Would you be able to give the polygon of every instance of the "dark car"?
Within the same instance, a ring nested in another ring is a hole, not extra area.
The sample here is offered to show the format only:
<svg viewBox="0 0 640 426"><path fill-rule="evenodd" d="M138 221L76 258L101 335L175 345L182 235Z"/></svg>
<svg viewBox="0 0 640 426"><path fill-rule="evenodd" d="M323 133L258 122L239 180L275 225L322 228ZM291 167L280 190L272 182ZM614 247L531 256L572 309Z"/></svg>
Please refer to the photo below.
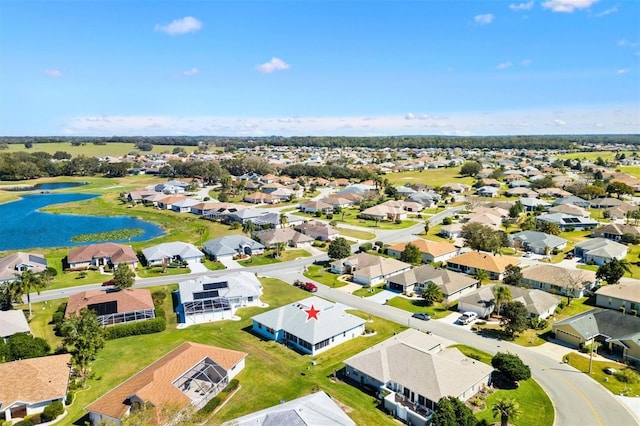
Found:
<svg viewBox="0 0 640 426"><path fill-rule="evenodd" d="M115 280L113 279L106 281L102 283L102 286L111 286L115 285Z"/></svg>
<svg viewBox="0 0 640 426"><path fill-rule="evenodd" d="M414 313L411 318L415 318L426 321L431 319L429 314L422 312L417 312L419 313Z"/></svg>

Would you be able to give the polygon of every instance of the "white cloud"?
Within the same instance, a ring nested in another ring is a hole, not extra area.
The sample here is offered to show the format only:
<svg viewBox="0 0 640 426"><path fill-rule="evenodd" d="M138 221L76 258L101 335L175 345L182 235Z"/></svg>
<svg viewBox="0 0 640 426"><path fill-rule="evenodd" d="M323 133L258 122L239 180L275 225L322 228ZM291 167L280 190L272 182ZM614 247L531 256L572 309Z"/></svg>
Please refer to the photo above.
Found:
<svg viewBox="0 0 640 426"><path fill-rule="evenodd" d="M481 25L486 25L491 23L494 19L494 15L490 14L483 14L479 15L476 15L474 18L475 23Z"/></svg>
<svg viewBox="0 0 640 426"><path fill-rule="evenodd" d="M290 65L280 59L276 57L272 57L271 61L261 64L257 65L256 68L259 72L264 73L271 73L275 71L286 70L290 68Z"/></svg>
<svg viewBox="0 0 640 426"><path fill-rule="evenodd" d="M195 18L190 16L188 16L181 19L177 19L173 21L167 25L162 25L158 24L154 27L156 32L162 32L172 36L186 34L191 32L195 32L201 29L203 25L202 22Z"/></svg>
<svg viewBox="0 0 640 426"><path fill-rule="evenodd" d="M186 76L192 76L200 73L200 70L196 67L193 68L182 72L183 75Z"/></svg>
<svg viewBox="0 0 640 426"><path fill-rule="evenodd" d="M550 0L542 3L543 8L552 10L554 12L571 13L575 10L587 9L600 0Z"/></svg>
<svg viewBox="0 0 640 426"><path fill-rule="evenodd" d="M524 10L531 10L534 5L534 1L533 0L526 3L512 4L509 5L509 9L515 12L518 12Z"/></svg>
<svg viewBox="0 0 640 426"><path fill-rule="evenodd" d="M58 78L62 76L62 74L60 70L54 69L46 69L42 72L47 75L51 77Z"/></svg>
<svg viewBox="0 0 640 426"><path fill-rule="evenodd" d="M617 6L614 6L614 7L607 9L606 10L595 15L597 17L601 17L606 16L610 14L618 12L618 10Z"/></svg>
<svg viewBox="0 0 640 426"><path fill-rule="evenodd" d="M526 67L532 64L532 60L528 59L524 59L526 60L523 60L519 63L523 66Z"/></svg>
<svg viewBox="0 0 640 426"><path fill-rule="evenodd" d="M498 70L510 68L512 65L512 63L510 62L505 62L500 64L496 67Z"/></svg>
<svg viewBox="0 0 640 426"><path fill-rule="evenodd" d="M430 118L428 114L419 114L417 115L412 113L408 113L404 116L405 120L426 120Z"/></svg>
<svg viewBox="0 0 640 426"><path fill-rule="evenodd" d="M603 133L636 133L640 127L640 117L637 104L622 105L603 105L590 108L563 108L559 110L516 110L492 111L488 114L483 111L462 113L408 114L365 116L274 116L270 117L178 116L147 116L101 115L76 117L61 124L59 133L97 136L130 135L160 136L165 135L259 136L266 135L298 136L302 135L325 136L378 136L407 134L426 135L452 135L457 134L480 135L519 135ZM593 123L606 123L605 127L599 128Z"/></svg>
<svg viewBox="0 0 640 426"><path fill-rule="evenodd" d="M617 70L617 74L625 74L630 72L632 70L629 68L622 68Z"/></svg>

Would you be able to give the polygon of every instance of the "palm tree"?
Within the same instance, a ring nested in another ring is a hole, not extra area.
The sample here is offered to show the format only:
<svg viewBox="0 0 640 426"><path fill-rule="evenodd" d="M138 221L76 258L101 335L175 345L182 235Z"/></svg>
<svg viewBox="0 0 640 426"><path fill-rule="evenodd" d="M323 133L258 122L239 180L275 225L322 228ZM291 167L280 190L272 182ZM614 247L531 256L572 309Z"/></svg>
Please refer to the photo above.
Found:
<svg viewBox="0 0 640 426"><path fill-rule="evenodd" d="M477 269L474 275L474 277L479 283L481 286L483 283L483 282L489 279L489 275L486 270L481 269Z"/></svg>
<svg viewBox="0 0 640 426"><path fill-rule="evenodd" d="M512 297L511 292L509 288L505 286L496 286L492 289L494 295L496 306L497 304L497 313L500 314L501 309L501 305L505 302L511 301Z"/></svg>
<svg viewBox="0 0 640 426"><path fill-rule="evenodd" d="M633 276L630 263L625 259L619 259L618 262L622 269L625 273L629 273L631 277Z"/></svg>
<svg viewBox="0 0 640 426"><path fill-rule="evenodd" d="M436 283L430 282L427 286L422 289L422 296L429 305L433 305L436 302L441 301L443 296L440 288Z"/></svg>
<svg viewBox="0 0 640 426"><path fill-rule="evenodd" d="M519 405L514 399L508 398L503 398L498 400L492 407L492 412L495 419L499 415L501 419L501 426L507 426L510 418L514 419L519 417L522 413Z"/></svg>
<svg viewBox="0 0 640 426"><path fill-rule="evenodd" d="M21 301L23 296L26 295L29 309L29 318L32 318L32 312L30 296L31 291L36 291L39 295L41 290L45 288L46 284L42 277L34 273L30 270L25 270L15 281L10 284L12 299L17 301Z"/></svg>
<svg viewBox="0 0 640 426"><path fill-rule="evenodd" d="M285 213L281 213L279 217L279 223L281 227L285 227L288 223L288 219L286 214Z"/></svg>
<svg viewBox="0 0 640 426"><path fill-rule="evenodd" d="M256 229L256 225L255 223L251 221L248 221L243 224L243 232L251 236Z"/></svg>

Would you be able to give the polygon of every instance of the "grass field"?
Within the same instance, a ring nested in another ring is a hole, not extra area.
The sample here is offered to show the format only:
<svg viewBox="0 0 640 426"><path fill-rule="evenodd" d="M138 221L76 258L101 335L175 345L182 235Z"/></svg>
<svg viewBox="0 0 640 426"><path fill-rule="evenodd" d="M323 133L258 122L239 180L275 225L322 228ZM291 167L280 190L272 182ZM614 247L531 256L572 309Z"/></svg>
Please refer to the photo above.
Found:
<svg viewBox="0 0 640 426"><path fill-rule="evenodd" d="M311 265L307 267L307 271L303 275L308 278L316 281L333 288L338 288L346 285L347 283L343 281L338 280L339 275L332 273L324 268L322 265Z"/></svg>
<svg viewBox="0 0 640 426"><path fill-rule="evenodd" d="M53 155L58 151L66 152L75 157L82 155L88 157L115 156L121 156L126 155L132 152L138 152L142 154L155 153L153 154L172 153L176 146L162 145L154 145L152 151L148 152L142 152L136 149L133 143L109 143L105 145L97 145L90 143L80 146L72 146L70 142L58 142L54 143L34 143L32 148L28 149L22 144L9 144L9 149L0 152L25 152L29 153L38 152L45 152ZM197 146L181 146L187 154L196 151Z"/></svg>
<svg viewBox="0 0 640 426"><path fill-rule="evenodd" d="M502 389L492 392L483 402L485 408L475 413L476 417L480 420L487 420L490 424L496 422L491 411L492 406L501 398L513 398L519 403L522 413L520 417L516 419L509 419L509 423L518 426L527 426L531 425L542 426L551 426L554 422L554 409L551 401L542 388L533 379L529 379L519 382L519 387L515 389ZM464 345L453 345L467 356L476 358L490 366L492 355Z"/></svg>
<svg viewBox="0 0 640 426"><path fill-rule="evenodd" d="M564 159L578 159L591 161L595 161L599 157L605 161L614 160L615 158L616 152L612 151L595 151L593 152L581 152L565 153L556 155L557 158ZM628 158L631 154L631 151L627 151L623 153L625 153Z"/></svg>
<svg viewBox="0 0 640 426"><path fill-rule="evenodd" d="M590 377L597 381L615 395L624 395L632 397L640 397L640 382L632 383L627 384L614 375L609 375L605 373L605 369L610 368L620 371L629 367L619 363L603 360L600 356L596 355L593 359ZM589 368L589 355L575 352L571 352L567 356L569 364L578 370L588 374ZM639 371L631 369L637 376Z"/></svg>
<svg viewBox="0 0 640 426"><path fill-rule="evenodd" d="M411 312L425 312L429 314L433 320L445 317L456 311L455 307L458 305L453 305L450 309L446 309L441 303L436 303L433 305L427 305L426 301L419 299L410 299L398 296L391 299L387 302L387 305L391 306Z"/></svg>
<svg viewBox="0 0 640 426"><path fill-rule="evenodd" d="M193 341L247 352L246 368L237 376L242 386L238 393L211 419L211 424L216 424L250 412L278 404L279 399L290 400L308 394L315 390L324 390L347 406L351 417L357 424L394 425L394 420L376 408L376 400L352 386L330 378L333 372L343 367L343 360L389 337L404 328L396 324L374 317L367 326L375 330L376 335L356 338L315 357L301 355L275 342L263 340L250 332L251 316L264 312L264 308L248 308L237 311L242 321L224 321L193 326L181 330L176 329L175 316L172 311L171 298L167 297L164 306L169 324L163 333L131 337L109 341L93 363L93 373L85 389L78 393L74 402L69 408L69 415L57 424L64 425L81 425L86 418L83 408L115 386L185 341ZM262 279L264 294L262 298L272 309L308 297L308 293L275 279ZM35 304L37 315L33 322L35 335L46 338L56 348L58 339L46 330L46 324L60 301ZM140 356L140 348L144 348L144 356Z"/></svg>
<svg viewBox="0 0 640 426"><path fill-rule="evenodd" d="M395 185L403 186L407 184L412 184L416 183L425 184L434 187L440 186L447 183L460 183L470 185L474 184L474 179L470 177L462 177L459 175L460 167L453 167L451 168L427 169L423 171L413 171L385 174L384 178Z"/></svg>

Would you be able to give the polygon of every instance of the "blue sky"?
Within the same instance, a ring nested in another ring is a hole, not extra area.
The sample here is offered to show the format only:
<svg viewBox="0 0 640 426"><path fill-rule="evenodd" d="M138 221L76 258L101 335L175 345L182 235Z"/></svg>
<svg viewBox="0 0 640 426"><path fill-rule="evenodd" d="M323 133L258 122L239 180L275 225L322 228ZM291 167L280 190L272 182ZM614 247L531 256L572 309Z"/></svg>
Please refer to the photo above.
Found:
<svg viewBox="0 0 640 426"><path fill-rule="evenodd" d="M227 135L231 136L306 135L476 135L640 133L640 0L430 1L175 1L55 1L3 0L0 4L0 135Z"/></svg>

